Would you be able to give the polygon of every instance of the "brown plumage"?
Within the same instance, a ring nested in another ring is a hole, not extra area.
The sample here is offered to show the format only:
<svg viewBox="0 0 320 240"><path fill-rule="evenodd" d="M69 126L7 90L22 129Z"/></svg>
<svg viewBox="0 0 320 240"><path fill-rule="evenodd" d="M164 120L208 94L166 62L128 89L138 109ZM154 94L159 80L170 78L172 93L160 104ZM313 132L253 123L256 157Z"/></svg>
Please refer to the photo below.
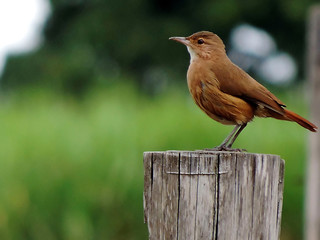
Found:
<svg viewBox="0 0 320 240"><path fill-rule="evenodd" d="M188 87L191 94L197 105L211 118L223 124L232 125L236 125L230 135L224 140L222 144L213 150L235 150L231 148L234 141L247 124L256 116L261 117L271 117L282 120L294 121L312 132L316 132L317 127L307 120L295 113L286 109L284 104L266 88L255 80L239 67L232 63L226 54L225 47L222 41L217 35L207 31L204 31L193 34L188 37L175 37L169 38L187 46L191 58L187 75Z"/></svg>

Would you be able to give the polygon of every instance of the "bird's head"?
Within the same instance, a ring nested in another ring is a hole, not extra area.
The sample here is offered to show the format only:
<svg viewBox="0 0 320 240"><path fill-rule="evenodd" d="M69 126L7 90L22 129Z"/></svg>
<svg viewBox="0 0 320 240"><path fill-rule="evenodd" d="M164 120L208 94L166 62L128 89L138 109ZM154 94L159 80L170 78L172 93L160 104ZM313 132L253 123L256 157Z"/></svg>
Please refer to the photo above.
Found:
<svg viewBox="0 0 320 240"><path fill-rule="evenodd" d="M199 57L202 58L207 59L211 56L217 53L225 53L225 45L224 45L222 40L215 34L211 32L207 31L202 31L193 34L187 37L171 37L168 39L173 40L179 42L187 46L192 61Z"/></svg>

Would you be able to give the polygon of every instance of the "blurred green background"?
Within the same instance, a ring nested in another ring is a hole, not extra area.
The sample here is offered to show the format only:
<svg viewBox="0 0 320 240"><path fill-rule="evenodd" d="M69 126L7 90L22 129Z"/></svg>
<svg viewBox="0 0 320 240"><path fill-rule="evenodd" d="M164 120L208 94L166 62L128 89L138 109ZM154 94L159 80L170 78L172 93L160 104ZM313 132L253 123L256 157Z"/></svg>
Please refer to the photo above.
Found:
<svg viewBox="0 0 320 240"><path fill-rule="evenodd" d="M136 240L147 239L147 228L143 222L143 152L155 150L192 150L212 147L219 144L232 128L212 121L196 107L188 93L185 76L190 59L185 48L167 40L171 36L185 36L200 30L214 31L225 40L228 51L230 30L242 23L250 24L266 31L273 37L279 49L288 53L294 58L298 71L293 80L285 85L274 85L263 81L290 109L304 116L308 116L307 86L303 69L304 63L307 10L314 1L291 0L247 1L223 0L176 1L160 0L124 0L120 1L98 0L50 0L51 12L42 30L43 42L39 47L28 53L10 55L1 76L0 115L0 239L78 240L85 239ZM269 119L255 119L240 136L235 145L251 152L278 154L286 160L285 185L281 239L300 240L303 235L303 210L307 138L308 132L296 124Z"/></svg>

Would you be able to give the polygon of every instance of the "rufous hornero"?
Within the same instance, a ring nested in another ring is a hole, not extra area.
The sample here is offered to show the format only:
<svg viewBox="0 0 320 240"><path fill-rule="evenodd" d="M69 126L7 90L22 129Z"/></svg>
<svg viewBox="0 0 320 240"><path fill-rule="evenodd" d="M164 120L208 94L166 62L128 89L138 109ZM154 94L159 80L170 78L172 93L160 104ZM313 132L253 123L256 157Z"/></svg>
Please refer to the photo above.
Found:
<svg viewBox="0 0 320 240"><path fill-rule="evenodd" d="M255 116L260 117L270 117L282 120L293 121L305 128L313 132L317 132L317 127L309 121L295 113L289 110L285 109L285 104L274 95L265 87L259 83L229 59L226 53L225 46L222 40L214 33L207 31L202 31L193 34L187 37L172 37L168 39L183 43L187 48L190 55L190 63L187 74L187 81L189 90L196 104L211 118L225 125L235 125L235 127L222 143L222 144L214 148L206 150L227 151L241 151L241 149L233 149L232 146L237 137L246 126Z"/></svg>

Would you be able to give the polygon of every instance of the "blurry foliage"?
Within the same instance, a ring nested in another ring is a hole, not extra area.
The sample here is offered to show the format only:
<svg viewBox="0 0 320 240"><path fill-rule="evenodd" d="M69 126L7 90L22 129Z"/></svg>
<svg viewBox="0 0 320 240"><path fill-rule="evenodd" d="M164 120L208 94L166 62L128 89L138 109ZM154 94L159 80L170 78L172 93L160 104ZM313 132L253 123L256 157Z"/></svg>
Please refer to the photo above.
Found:
<svg viewBox="0 0 320 240"><path fill-rule="evenodd" d="M133 89L131 84L105 89L91 90L80 100L72 96L58 94L51 91L30 89L2 95L0 103L0 157L1 161L0 176L0 239L33 240L64 240L108 239L113 240L141 240L148 238L147 228L143 221L143 164L142 155L143 151L176 149L181 150L203 149L219 144L232 128L212 121L196 107L186 92L176 89L151 99ZM296 124L272 119L257 119L240 135L235 147L246 147L249 151L278 154L286 160L285 187L282 226L283 239L298 240L302 239L303 186L305 155L305 139L307 131ZM292 90L288 94L279 97L295 110L303 115L304 104L301 92Z"/></svg>
<svg viewBox="0 0 320 240"><path fill-rule="evenodd" d="M238 1L234 0L201 0L197 1L183 0L172 1L166 0L123 0L119 1L103 0L51 0L52 14L48 20L43 32L44 38L44 43L37 51L21 56L10 56L1 83L2 89L11 89L34 84L43 85L76 93L83 93L91 86L103 82L108 83L109 79L121 75L130 76L142 85L154 85L148 77L149 69L160 69L165 73L162 80L176 81L184 77L188 62L187 53L182 47L168 41L168 37L176 35L184 36L200 30L210 30L217 33L226 41L231 28L242 22L246 22L266 30L274 36L280 48L292 54L297 60L301 69L303 65L305 30L305 22L308 6L317 0L308 0L304 1L296 0L263 0L259 1L253 0Z"/></svg>
<svg viewBox="0 0 320 240"><path fill-rule="evenodd" d="M185 78L188 59L186 50L167 40L169 36L184 36L200 30L212 30L227 40L230 29L241 22L246 22L265 29L275 37L279 47L295 56L302 64L306 10L314 0L301 1L253 0L240 1L232 0L180 0L174 1L162 0L52 0L52 13L43 32L44 42L40 48L28 54L10 56L1 80L1 89L6 90L15 89L2 93L0 101L0 157L1 161L0 176L0 239L77 239L103 239L126 240L147 239L147 231L143 221L142 197L143 181L142 151L180 149L199 149L218 145L231 129L212 121L196 107L184 89L173 88L164 95L159 94L153 98L148 98L133 88L129 79L137 82L150 93L159 93L166 85L166 80L174 82ZM288 239L295 240L302 239L302 213L305 150L304 146L306 130L294 124L268 119L256 119L236 141L235 147L247 147L250 152L267 152L281 155L286 161L286 173L282 231ZM303 115L304 104L301 91L292 91L279 97L290 107ZM35 86L50 88L54 91L36 90ZM63 90L69 94L60 94L53 90ZM74 98L73 94L82 94L83 98ZM92 90L95 86L100 90Z"/></svg>

